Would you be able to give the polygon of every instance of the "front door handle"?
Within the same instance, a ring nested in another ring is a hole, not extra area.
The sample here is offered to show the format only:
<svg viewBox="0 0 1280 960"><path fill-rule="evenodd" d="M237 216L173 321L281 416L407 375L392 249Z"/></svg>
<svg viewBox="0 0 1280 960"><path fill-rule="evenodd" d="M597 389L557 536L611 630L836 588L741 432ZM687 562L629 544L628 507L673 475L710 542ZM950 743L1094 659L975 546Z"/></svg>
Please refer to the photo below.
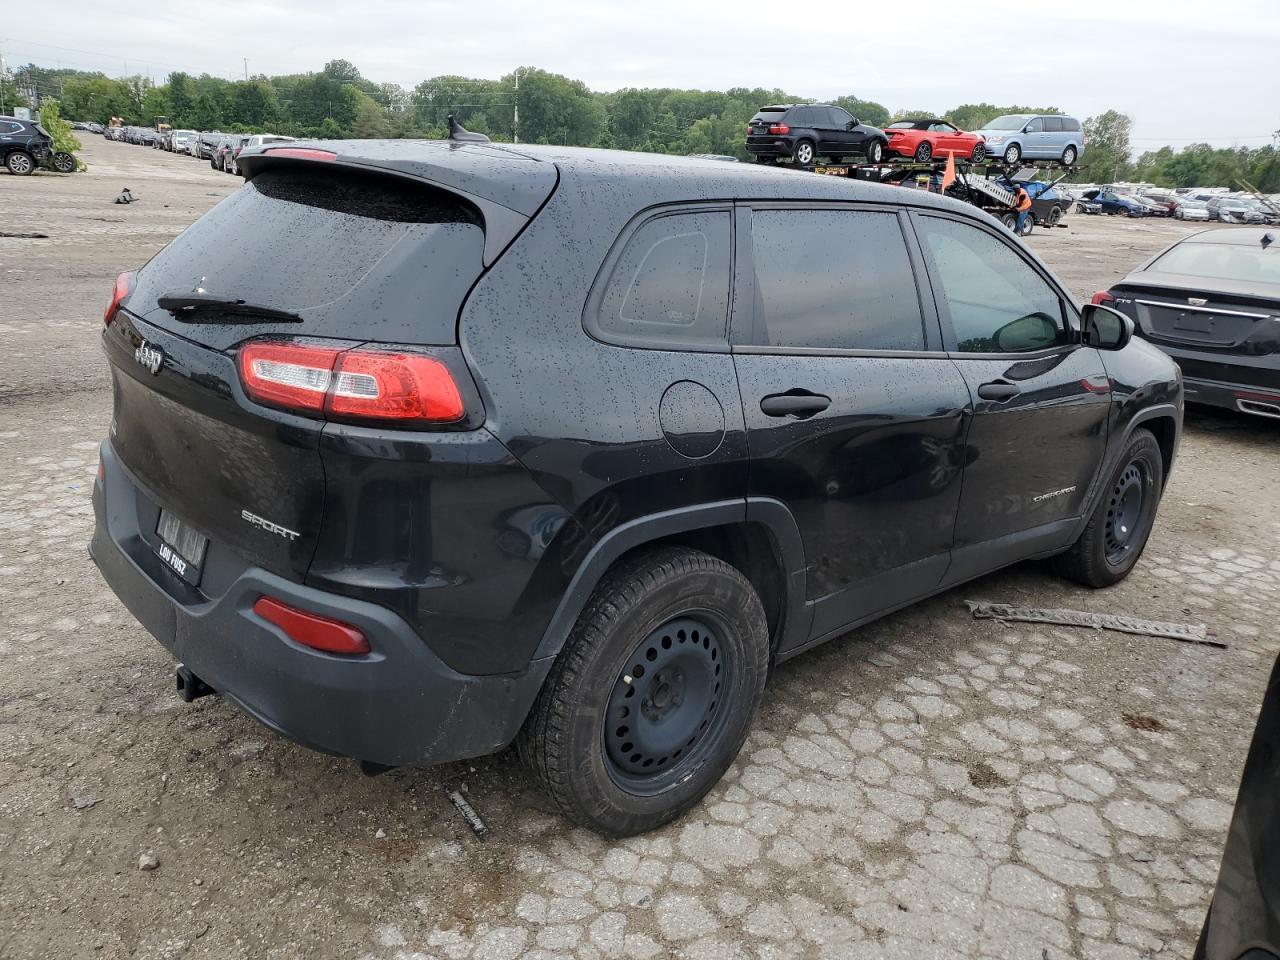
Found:
<svg viewBox="0 0 1280 960"><path fill-rule="evenodd" d="M829 397L804 391L796 391L766 396L760 402L760 410L770 417L788 417L805 418L810 417L828 408L831 402Z"/></svg>
<svg viewBox="0 0 1280 960"><path fill-rule="evenodd" d="M1003 381L994 381L980 385L978 389L978 394L980 398L993 401L1006 401L1020 394L1020 389L1017 385Z"/></svg>

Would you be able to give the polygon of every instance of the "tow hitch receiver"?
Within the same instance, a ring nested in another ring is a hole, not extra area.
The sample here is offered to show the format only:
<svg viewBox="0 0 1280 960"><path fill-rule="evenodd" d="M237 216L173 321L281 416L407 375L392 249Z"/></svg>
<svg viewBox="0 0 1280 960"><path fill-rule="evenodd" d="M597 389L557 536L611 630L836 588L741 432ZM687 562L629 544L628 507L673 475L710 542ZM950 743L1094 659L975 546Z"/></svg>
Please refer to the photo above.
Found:
<svg viewBox="0 0 1280 960"><path fill-rule="evenodd" d="M194 674L184 664L178 663L175 672L176 688L179 695L182 700L189 703L201 697L217 692Z"/></svg>

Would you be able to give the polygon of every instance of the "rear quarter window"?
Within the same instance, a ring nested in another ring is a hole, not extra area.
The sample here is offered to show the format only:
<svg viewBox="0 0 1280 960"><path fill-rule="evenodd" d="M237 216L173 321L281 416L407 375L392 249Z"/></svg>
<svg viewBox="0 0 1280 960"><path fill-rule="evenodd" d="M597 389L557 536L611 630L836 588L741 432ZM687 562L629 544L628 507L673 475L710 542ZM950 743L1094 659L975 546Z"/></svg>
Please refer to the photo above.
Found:
<svg viewBox="0 0 1280 960"><path fill-rule="evenodd" d="M664 349L727 349L727 326L731 272L731 212L726 208L675 211L656 215L624 234L603 267L590 295L584 318L587 331L600 340L630 346Z"/></svg>

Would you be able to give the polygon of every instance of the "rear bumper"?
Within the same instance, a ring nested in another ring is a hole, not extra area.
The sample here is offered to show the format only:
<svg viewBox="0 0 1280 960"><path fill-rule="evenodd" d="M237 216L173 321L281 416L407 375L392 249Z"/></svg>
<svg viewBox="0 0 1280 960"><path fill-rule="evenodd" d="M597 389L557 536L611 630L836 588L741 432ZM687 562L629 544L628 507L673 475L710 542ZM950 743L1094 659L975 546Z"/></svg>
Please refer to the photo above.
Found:
<svg viewBox="0 0 1280 960"><path fill-rule="evenodd" d="M793 142L786 138L781 137L765 142L753 142L749 139L746 144L746 151L750 154L764 156L777 156L790 157L793 151Z"/></svg>
<svg viewBox="0 0 1280 960"><path fill-rule="evenodd" d="M424 765L483 755L500 750L514 739L553 659L534 660L520 673L479 676L458 673L440 660L401 617L383 607L304 586L256 567L247 567L219 597L204 597L162 566L138 531L136 499L144 494L115 457L109 443L103 445L104 482L94 485L95 530L89 551L106 582L140 623L202 681L270 728L312 749L388 765ZM373 652L362 657L333 656L302 646L252 612L253 603L266 594L290 605L353 624L368 637Z"/></svg>
<svg viewBox="0 0 1280 960"><path fill-rule="evenodd" d="M1186 402L1221 407L1259 416L1280 419L1280 390L1261 390L1244 385L1189 378L1184 378Z"/></svg>

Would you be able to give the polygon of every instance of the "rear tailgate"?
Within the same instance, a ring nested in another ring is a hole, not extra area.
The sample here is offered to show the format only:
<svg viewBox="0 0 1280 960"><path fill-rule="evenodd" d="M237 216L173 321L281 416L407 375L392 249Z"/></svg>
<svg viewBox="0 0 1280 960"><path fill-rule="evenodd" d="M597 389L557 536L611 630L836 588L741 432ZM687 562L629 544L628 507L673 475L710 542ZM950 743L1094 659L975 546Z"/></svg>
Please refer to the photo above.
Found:
<svg viewBox="0 0 1280 960"><path fill-rule="evenodd" d="M483 268L484 230L476 209L453 194L402 178L377 176L314 164L298 164L264 171L190 227L139 272L131 294L104 335L114 383L113 449L138 486L140 529L158 550L156 507L165 508L209 540L209 560L226 551L277 574L301 582L314 552L325 502L325 476L318 444L325 420L262 406L247 397L237 372L236 352L243 342L264 336L352 346L365 342L425 345L454 345L459 307ZM160 297L198 293L297 316L290 322L232 306L171 311L158 305Z"/></svg>

